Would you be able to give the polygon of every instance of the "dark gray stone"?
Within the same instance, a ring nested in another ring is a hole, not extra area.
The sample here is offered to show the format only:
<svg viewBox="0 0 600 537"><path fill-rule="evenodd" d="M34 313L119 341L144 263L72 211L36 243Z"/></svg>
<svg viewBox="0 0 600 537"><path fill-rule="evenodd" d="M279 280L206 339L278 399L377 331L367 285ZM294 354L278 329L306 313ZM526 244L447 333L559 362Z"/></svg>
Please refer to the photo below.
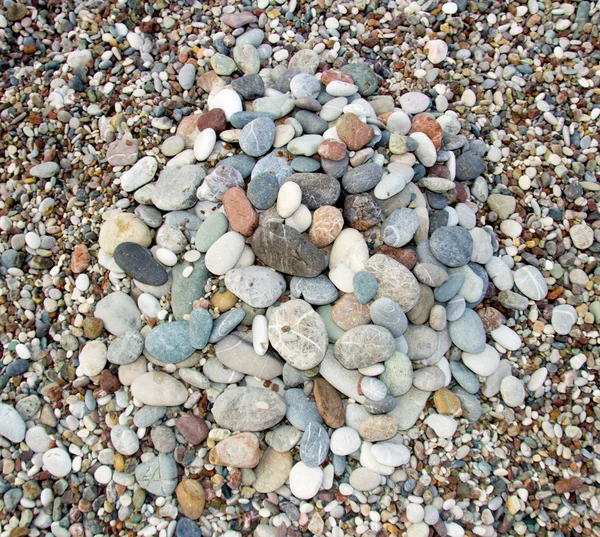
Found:
<svg viewBox="0 0 600 537"><path fill-rule="evenodd" d="M276 202L279 188L279 182L275 176L269 173L262 173L251 180L247 188L247 196L255 208L259 210L265 210L273 206Z"/></svg>
<svg viewBox="0 0 600 537"><path fill-rule="evenodd" d="M318 467L326 458L329 451L329 437L325 429L319 423L311 422L308 425L302 436L300 443L300 459L309 467Z"/></svg>
<svg viewBox="0 0 600 537"><path fill-rule="evenodd" d="M482 157L471 151L466 151L459 156L456 160L456 178L460 181L465 181L472 180L479 176L486 171L487 167L485 160Z"/></svg>
<svg viewBox="0 0 600 537"><path fill-rule="evenodd" d="M340 182L328 175L323 173L297 173L289 176L289 181L295 182L301 187L302 193L302 203L312 211L324 205L334 205L340 195L341 191Z"/></svg>
<svg viewBox="0 0 600 537"><path fill-rule="evenodd" d="M302 126L304 134L322 134L329 128L328 123L315 113L305 110L299 110L294 116Z"/></svg>
<svg viewBox="0 0 600 537"><path fill-rule="evenodd" d="M375 163L366 163L350 170L346 173L342 179L342 185L345 191L352 194L366 192L374 188L379 182L383 175L383 168L379 165Z"/></svg>
<svg viewBox="0 0 600 537"><path fill-rule="evenodd" d="M429 246L432 253L438 261L449 267L457 267L466 265L470 262L473 251L473 240L470 233L466 229L456 226L445 226L437 229L432 235L429 242Z"/></svg>
<svg viewBox="0 0 600 537"><path fill-rule="evenodd" d="M130 242L119 243L114 252L114 259L118 266L128 275L144 284L155 286L159 286L165 284L168 279L168 273L159 262L155 260L150 250L136 243Z"/></svg>
<svg viewBox="0 0 600 537"><path fill-rule="evenodd" d="M248 112L243 111L239 112L235 112L231 117L230 122L233 128L242 129L247 125L253 121L259 118L264 118L273 120L276 119L274 115L268 112Z"/></svg>
<svg viewBox="0 0 600 537"><path fill-rule="evenodd" d="M261 76L257 74L249 74L233 80L231 84L233 89L245 100L253 100L264 96L265 90L264 82Z"/></svg>

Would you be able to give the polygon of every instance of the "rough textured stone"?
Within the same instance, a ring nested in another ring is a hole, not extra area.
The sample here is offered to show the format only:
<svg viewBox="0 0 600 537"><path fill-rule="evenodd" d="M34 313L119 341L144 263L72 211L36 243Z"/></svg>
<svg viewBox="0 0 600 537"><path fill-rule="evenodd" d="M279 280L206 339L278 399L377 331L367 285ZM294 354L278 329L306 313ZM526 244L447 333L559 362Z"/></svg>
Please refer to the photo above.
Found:
<svg viewBox="0 0 600 537"><path fill-rule="evenodd" d="M334 352L336 357L343 367L350 369L356 369L370 366L383 361L390 357L393 353L395 349L395 344L394 339L390 332L385 328L373 325L359 326L348 331L336 342Z"/></svg>
<svg viewBox="0 0 600 537"><path fill-rule="evenodd" d="M375 133L373 128L362 121L354 114L348 113L341 116L336 124L336 128L338 136L346 145L349 150L354 151L360 150L372 140Z"/></svg>
<svg viewBox="0 0 600 537"><path fill-rule="evenodd" d="M420 291L418 282L411 272L403 265L396 261L392 258L382 254L374 254L365 264L365 270L374 274L378 282L378 289L376 298L386 297L393 300L406 312L412 309L419 299Z"/></svg>
<svg viewBox="0 0 600 537"><path fill-rule="evenodd" d="M315 210L322 206L335 204L339 197L341 192L340 182L327 174L319 173L297 173L290 176L288 180L296 183L300 186L302 193L302 204L306 205L310 210Z"/></svg>

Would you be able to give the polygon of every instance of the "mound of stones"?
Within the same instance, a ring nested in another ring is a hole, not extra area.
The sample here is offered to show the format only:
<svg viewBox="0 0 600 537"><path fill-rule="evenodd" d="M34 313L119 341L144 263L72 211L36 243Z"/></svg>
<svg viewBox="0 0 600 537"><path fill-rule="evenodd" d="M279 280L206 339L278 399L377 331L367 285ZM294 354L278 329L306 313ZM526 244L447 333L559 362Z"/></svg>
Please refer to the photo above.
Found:
<svg viewBox="0 0 600 537"><path fill-rule="evenodd" d="M211 58L212 69L197 80L208 94L205 109L184 118L160 149L167 165L159 165L158 153L140 156L138 142L127 135L107 144L107 159L120 174L120 186L136 200L135 210L107 212L99 237L99 260L118 289L99 301L94 313L108 335L87 343L79 352L77 374L105 387L107 378L116 376L135 404L135 411L112 429L111 443L125 457L137 451L140 433L151 437L154 447L134 471L138 484L154 495L177 494L185 514L191 483L177 478L178 466L194 463L159 442L163 421L174 417L179 441L192 446L213 445L203 462L247 470L241 483L265 494L288 485L295 498L308 499L342 481L363 492L376 488L411 458L403 433L423 422L440 438L452 438L461 418L476 423L482 414L481 396L518 408L524 401L527 391L506 357L522 344L499 310L481 305L484 298L498 294L504 308L520 310L545 297L548 287L538 268L495 255L500 246L492 227L478 227L478 212L486 205L509 225L516 201L502 185L489 192L485 143L462 135L461 122L444 97L433 99L421 92L379 97L377 76L362 62L320 72L318 54L304 49L292 57L287 68L261 69L260 40L252 29L239 37L232 58L218 53ZM561 305L566 334L578 316L569 307Z"/></svg>

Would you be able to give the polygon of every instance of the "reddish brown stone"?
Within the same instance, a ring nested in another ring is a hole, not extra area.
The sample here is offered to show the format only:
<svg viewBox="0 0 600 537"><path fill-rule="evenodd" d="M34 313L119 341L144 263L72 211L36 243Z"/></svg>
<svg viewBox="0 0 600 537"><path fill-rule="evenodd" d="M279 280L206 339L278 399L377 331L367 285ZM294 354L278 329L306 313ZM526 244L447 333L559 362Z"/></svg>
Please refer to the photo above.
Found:
<svg viewBox="0 0 600 537"><path fill-rule="evenodd" d="M391 257L403 265L410 270L412 270L416 264L417 260L417 256L415 251L411 249L407 248L397 248L391 247L387 245L383 245L377 249L374 254L383 254Z"/></svg>
<svg viewBox="0 0 600 537"><path fill-rule="evenodd" d="M231 227L235 231L240 233L245 236L251 236L259 223L259 216L245 194L244 190L239 187L234 187L227 190L222 199L223 205Z"/></svg>
<svg viewBox="0 0 600 537"><path fill-rule="evenodd" d="M343 404L339 392L324 379L319 378L314 381L314 396L318 411L326 425L332 428L338 428L344 425L345 419L345 414Z"/></svg>
<svg viewBox="0 0 600 537"><path fill-rule="evenodd" d="M441 146L443 135L443 131L439 123L429 114L419 114L414 117L412 121L410 133L421 132L430 138L438 152Z"/></svg>
<svg viewBox="0 0 600 537"><path fill-rule="evenodd" d="M92 340L100 337L103 331L103 322L101 319L94 317L88 317L83 321L83 326L84 336L88 339Z"/></svg>
<svg viewBox="0 0 600 537"><path fill-rule="evenodd" d="M374 129L369 125L363 122L354 114L348 113L341 116L336 125L338 137L345 143L349 150L354 151L360 150L374 138Z"/></svg>
<svg viewBox="0 0 600 537"><path fill-rule="evenodd" d="M346 155L347 150L346 145L342 142L334 140L326 140L320 144L318 148L318 154L323 158L334 161L339 161L343 160Z"/></svg>
<svg viewBox="0 0 600 537"><path fill-rule="evenodd" d="M197 84L204 92L209 93L216 87L225 85L224 81L213 71L211 70L197 77Z"/></svg>
<svg viewBox="0 0 600 537"><path fill-rule="evenodd" d="M465 189L463 184L458 181L454 181L455 185L456 194L456 198L459 202L464 203L467 199L467 193Z"/></svg>
<svg viewBox="0 0 600 537"><path fill-rule="evenodd" d="M478 314L483 324L486 333L489 333L504 324L505 324L506 320L505 316L501 312L496 309L492 307L484 307L477 311Z"/></svg>
<svg viewBox="0 0 600 537"><path fill-rule="evenodd" d="M141 22L140 21L139 26L142 32L147 33L153 33L151 34L158 33L160 30L160 26L157 22L153 21L144 21L146 22Z"/></svg>
<svg viewBox="0 0 600 537"><path fill-rule="evenodd" d="M120 389L121 384L118 378L110 370L106 369L101 372L100 377L100 385L101 389L108 393L114 393Z"/></svg>
<svg viewBox="0 0 600 537"><path fill-rule="evenodd" d="M181 137L185 140L187 148L193 148L194 142L196 138L199 133L198 126L198 119L200 116L196 114L184 117L180 122L178 126L176 131L176 135Z"/></svg>
<svg viewBox="0 0 600 537"><path fill-rule="evenodd" d="M394 112L395 111L391 111L378 116L377 115L377 119L378 119L385 125L387 125L387 122L389 118Z"/></svg>
<svg viewBox="0 0 600 537"><path fill-rule="evenodd" d="M193 445L197 445L203 442L208 437L208 427L205 422L201 417L191 414L187 414L177 419L175 426L179 432L183 435L188 442Z"/></svg>
<svg viewBox="0 0 600 537"><path fill-rule="evenodd" d="M369 194L348 195L344 201L344 208L343 213L345 221L353 228L362 232L367 230L380 223L383 219L382 210Z"/></svg>
<svg viewBox="0 0 600 537"><path fill-rule="evenodd" d="M215 108L201 114L198 119L197 127L200 132L208 128L211 128L218 134L226 130L227 126L226 116L223 110L219 108Z"/></svg>
<svg viewBox="0 0 600 537"><path fill-rule="evenodd" d="M441 164L436 164L428 169L428 176L444 178L450 180L450 171L445 165Z"/></svg>
<svg viewBox="0 0 600 537"><path fill-rule="evenodd" d="M346 73L340 70L334 69L330 69L322 73L321 82L326 86L332 82L337 80L338 81L345 82L350 84L354 84L354 81L352 77Z"/></svg>
<svg viewBox="0 0 600 537"><path fill-rule="evenodd" d="M89 266L91 259L89 252L87 248L84 244L77 244L74 249L71 258L71 269L73 273L78 274L84 272Z"/></svg>
<svg viewBox="0 0 600 537"><path fill-rule="evenodd" d="M558 481L555 485L555 489L558 494L562 494L564 493L571 492L583 486L584 484L583 480L578 477L570 477L572 478L565 479Z"/></svg>
<svg viewBox="0 0 600 537"><path fill-rule="evenodd" d="M361 325L369 324L371 320L370 315L370 309L368 305L360 304L353 294L346 294L336 302L332 309L332 318L337 326L346 331Z"/></svg>

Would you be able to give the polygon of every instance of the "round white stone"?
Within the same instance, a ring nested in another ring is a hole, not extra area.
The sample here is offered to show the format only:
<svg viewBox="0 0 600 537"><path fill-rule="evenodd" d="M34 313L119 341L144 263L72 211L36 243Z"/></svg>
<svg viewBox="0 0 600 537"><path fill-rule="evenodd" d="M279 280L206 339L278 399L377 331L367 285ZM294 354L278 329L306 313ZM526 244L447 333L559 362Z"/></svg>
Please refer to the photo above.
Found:
<svg viewBox="0 0 600 537"><path fill-rule="evenodd" d="M318 492L323 481L323 470L319 467L308 467L302 462L297 462L292 468L289 475L289 479L290 489L293 495L300 499L312 499Z"/></svg>
<svg viewBox="0 0 600 537"><path fill-rule="evenodd" d="M40 246L41 244L41 240L38 234L34 232L29 232L25 234L25 241L28 247L34 250L36 250L41 247Z"/></svg>
<svg viewBox="0 0 600 537"><path fill-rule="evenodd" d="M94 479L99 483L103 484L107 484L111 481L112 477L112 472L111 468L105 465L101 465L103 466L98 467L94 474Z"/></svg>
<svg viewBox="0 0 600 537"><path fill-rule="evenodd" d="M78 376L85 376L92 377L100 374L106 365L107 359L107 347L103 342L95 340L90 342L85 345L79 354L79 366L76 371Z"/></svg>
<svg viewBox="0 0 600 537"><path fill-rule="evenodd" d="M159 262L167 266L173 266L177 264L177 255L169 249L165 248L158 248L155 255Z"/></svg>
<svg viewBox="0 0 600 537"><path fill-rule="evenodd" d="M457 429L458 423L456 420L449 416L438 414L430 414L425 420L425 424L432 428L439 438L452 438Z"/></svg>
<svg viewBox="0 0 600 537"><path fill-rule="evenodd" d="M76 288L81 291L84 292L88 290L90 286L90 280L88 275L84 273L82 273L77 276L75 284L76 284Z"/></svg>
<svg viewBox="0 0 600 537"><path fill-rule="evenodd" d="M414 524L417 524L423 521L424 517L424 508L419 504L413 503L409 503L406 508L406 514L408 521Z"/></svg>
<svg viewBox="0 0 600 537"><path fill-rule="evenodd" d="M149 318L155 318L161 310L161 306L157 298L152 295L148 293L142 293L138 298L137 304L142 314Z"/></svg>
<svg viewBox="0 0 600 537"><path fill-rule="evenodd" d="M232 115L236 112L242 111L242 102L240 96L235 90L228 88L215 88L210 94L207 101L208 109L211 110L218 107L224 111L227 121L230 121Z"/></svg>
<svg viewBox="0 0 600 537"><path fill-rule="evenodd" d="M524 401L526 393L522 380L519 379L513 376L507 376L501 381L500 390L502 398L506 405L513 408L521 405Z"/></svg>
<svg viewBox="0 0 600 537"><path fill-rule="evenodd" d="M347 97L353 95L358 91L358 87L356 85L345 82L339 80L335 80L326 85L326 92L331 95L337 97Z"/></svg>
<svg viewBox="0 0 600 537"><path fill-rule="evenodd" d="M299 232L302 233L307 230L310 226L312 222L312 214L308 207L302 204L298 208L290 217L285 219L285 225L289 226L295 229Z"/></svg>
<svg viewBox="0 0 600 537"><path fill-rule="evenodd" d="M503 325L490 332L490 336L499 344L506 349L511 351L515 351L521 348L521 337L513 330L505 325Z"/></svg>
<svg viewBox="0 0 600 537"><path fill-rule="evenodd" d="M522 226L514 220L510 219L508 220L504 220L500 225L500 229L506 236L511 238L515 238L520 236L522 232Z"/></svg>
<svg viewBox="0 0 600 537"><path fill-rule="evenodd" d="M330 449L335 455L346 456L357 451L360 447L362 441L357 431L350 427L345 426L337 429L332 433L330 441Z"/></svg>
<svg viewBox="0 0 600 537"><path fill-rule="evenodd" d="M67 476L71 471L71 460L69 454L64 449L58 448L52 448L45 452L42 458L43 468L55 477L61 478Z"/></svg>
<svg viewBox="0 0 600 537"><path fill-rule="evenodd" d="M483 352L478 354L474 354L463 352L462 357L463 363L472 371L476 374L485 377L492 375L497 369L500 363L500 356L497 350L487 344Z"/></svg>
<svg viewBox="0 0 600 537"><path fill-rule="evenodd" d="M210 128L206 128L197 137L194 143L194 155L196 159L201 162L206 160L212 152L215 146L217 137L216 136L216 132Z"/></svg>
<svg viewBox="0 0 600 537"><path fill-rule="evenodd" d="M276 209L278 214L283 218L288 218L292 216L301 205L302 193L300 186L296 183L292 181L288 181L282 185L278 193Z"/></svg>

